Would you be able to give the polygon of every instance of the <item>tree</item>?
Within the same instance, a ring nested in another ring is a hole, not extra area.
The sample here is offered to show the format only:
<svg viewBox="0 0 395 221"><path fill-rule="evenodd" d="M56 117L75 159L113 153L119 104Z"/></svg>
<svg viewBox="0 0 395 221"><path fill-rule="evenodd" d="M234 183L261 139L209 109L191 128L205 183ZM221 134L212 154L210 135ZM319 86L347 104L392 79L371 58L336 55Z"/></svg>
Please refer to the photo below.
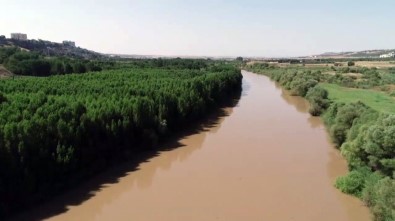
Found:
<svg viewBox="0 0 395 221"><path fill-rule="evenodd" d="M243 60L243 57L237 57L236 60L237 61L243 62L244 58Z"/></svg>

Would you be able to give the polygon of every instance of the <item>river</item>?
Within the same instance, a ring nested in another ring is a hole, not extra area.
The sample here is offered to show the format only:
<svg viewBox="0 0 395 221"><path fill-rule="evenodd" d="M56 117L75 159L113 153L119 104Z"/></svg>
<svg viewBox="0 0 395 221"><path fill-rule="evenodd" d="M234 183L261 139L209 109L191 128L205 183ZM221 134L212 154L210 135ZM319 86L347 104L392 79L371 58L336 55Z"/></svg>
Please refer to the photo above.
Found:
<svg viewBox="0 0 395 221"><path fill-rule="evenodd" d="M267 77L243 71L243 87L242 96L236 107L223 109L224 114L207 124L197 132L182 138L168 150L162 151L134 169L126 165L121 169L111 170L76 189L16 218L16 220L89 221L126 220L151 221L209 221L213 220L234 221L319 221L366 221L371 220L369 212L360 200L341 193L333 186L336 177L347 173L347 164L330 142L321 120L307 113L308 105L304 99L290 96Z"/></svg>

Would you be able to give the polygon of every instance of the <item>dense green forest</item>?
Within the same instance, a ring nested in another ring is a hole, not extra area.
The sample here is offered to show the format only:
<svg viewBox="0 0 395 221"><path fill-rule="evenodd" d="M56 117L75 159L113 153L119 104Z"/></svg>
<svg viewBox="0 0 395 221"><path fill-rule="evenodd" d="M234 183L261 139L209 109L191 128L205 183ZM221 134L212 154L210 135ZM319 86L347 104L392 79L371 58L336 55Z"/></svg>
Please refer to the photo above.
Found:
<svg viewBox="0 0 395 221"><path fill-rule="evenodd" d="M359 197L369 206L376 221L395 221L395 110L388 111L387 105L393 105L380 100L373 89L381 90L387 86L395 83L395 76L394 69L380 71L376 68L346 67L318 67L291 66L281 67L266 63L249 64L245 68L256 73L265 74L288 90L294 95L305 97L310 103L310 113L315 116L322 116L333 142L339 149L348 162L350 172L347 176L339 178L335 184L341 191ZM331 94L324 88L331 84L349 88L339 95L339 100L330 100ZM345 93L356 93L353 88L360 88L365 89L364 95L366 99L356 100L344 99ZM382 96L391 96L392 91L382 90ZM374 101L370 102L369 93ZM358 73L358 77L354 75L349 73Z"/></svg>
<svg viewBox="0 0 395 221"><path fill-rule="evenodd" d="M61 75L46 77L22 77L0 81L0 194L3 198L0 202L0 214L5 215L16 211L27 205L47 198L101 171L113 163L125 159L132 159L139 152L157 147L158 143L174 132L205 116L209 112L236 93L240 93L242 76L240 70L231 65L209 62L175 59L174 61L141 61L148 64L158 63L163 68L130 68L137 65L125 63L123 68L118 66L119 70L111 70L93 73Z"/></svg>

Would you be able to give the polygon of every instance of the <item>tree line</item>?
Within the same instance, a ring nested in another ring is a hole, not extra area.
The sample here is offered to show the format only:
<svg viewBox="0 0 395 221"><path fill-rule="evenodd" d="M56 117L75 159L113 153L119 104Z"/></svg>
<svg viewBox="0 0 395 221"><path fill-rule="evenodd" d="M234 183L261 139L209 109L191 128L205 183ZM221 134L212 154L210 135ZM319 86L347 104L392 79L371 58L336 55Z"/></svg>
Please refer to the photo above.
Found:
<svg viewBox="0 0 395 221"><path fill-rule="evenodd" d="M114 66L115 62L111 61L91 60L75 59L64 57L46 57L35 52L24 51L15 47L11 47L7 48L0 48L0 64L3 64L8 70L17 75L32 76L41 76L59 75L75 73L82 73L100 71L104 69L108 69Z"/></svg>

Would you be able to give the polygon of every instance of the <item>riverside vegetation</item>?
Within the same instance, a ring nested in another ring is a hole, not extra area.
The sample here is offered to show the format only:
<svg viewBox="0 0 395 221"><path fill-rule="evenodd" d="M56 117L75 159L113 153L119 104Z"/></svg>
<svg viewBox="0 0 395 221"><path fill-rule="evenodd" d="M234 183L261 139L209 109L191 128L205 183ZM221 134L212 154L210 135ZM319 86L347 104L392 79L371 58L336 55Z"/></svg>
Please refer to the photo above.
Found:
<svg viewBox="0 0 395 221"><path fill-rule="evenodd" d="M204 60L189 60L177 59L167 60L155 59L157 60L124 61L115 65L116 70L110 70L80 74L59 75L46 77L20 77L0 81L0 194L2 198L0 202L0 218L15 212L28 205L43 200L68 188L103 170L107 167L123 159L127 160L134 159L137 153L157 147L157 143L163 141L166 137L208 114L212 110L218 107L235 93L240 93L242 76L239 69L227 63ZM5 60L12 64L12 57L20 57L14 54Z"/></svg>
<svg viewBox="0 0 395 221"><path fill-rule="evenodd" d="M386 68L382 69L354 67L355 63L348 62L348 67L339 67L326 65L318 66L297 65L293 64L282 66L278 64L260 63L247 64L245 68L250 71L266 75L290 91L293 95L305 97L310 103L310 113L314 116L321 116L327 127L334 144L339 148L343 156L347 159L350 171L348 175L337 179L335 186L342 191L361 198L372 211L375 221L391 221L395 220L395 102L394 98L395 68Z"/></svg>

